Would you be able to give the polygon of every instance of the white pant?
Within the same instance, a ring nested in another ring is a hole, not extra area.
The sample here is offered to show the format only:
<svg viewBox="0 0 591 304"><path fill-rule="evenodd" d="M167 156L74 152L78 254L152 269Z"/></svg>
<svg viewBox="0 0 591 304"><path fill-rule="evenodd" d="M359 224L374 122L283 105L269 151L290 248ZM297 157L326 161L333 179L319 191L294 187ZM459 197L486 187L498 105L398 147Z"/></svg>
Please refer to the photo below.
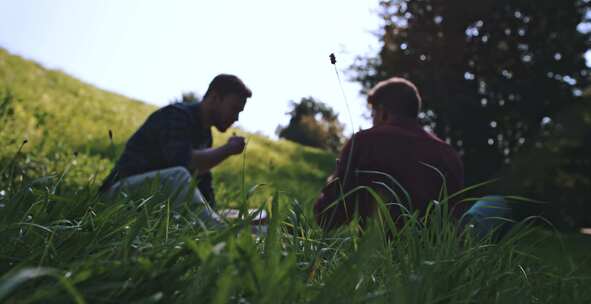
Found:
<svg viewBox="0 0 591 304"><path fill-rule="evenodd" d="M186 202L191 209L203 209L199 214L199 219L207 226L211 228L219 228L225 225L218 214L211 208L198 188L194 185L192 176L186 168L178 166L131 176L121 179L110 187L106 194L106 198L113 198L119 195L144 197L147 195L157 194L165 199L170 199L174 210L179 211Z"/></svg>

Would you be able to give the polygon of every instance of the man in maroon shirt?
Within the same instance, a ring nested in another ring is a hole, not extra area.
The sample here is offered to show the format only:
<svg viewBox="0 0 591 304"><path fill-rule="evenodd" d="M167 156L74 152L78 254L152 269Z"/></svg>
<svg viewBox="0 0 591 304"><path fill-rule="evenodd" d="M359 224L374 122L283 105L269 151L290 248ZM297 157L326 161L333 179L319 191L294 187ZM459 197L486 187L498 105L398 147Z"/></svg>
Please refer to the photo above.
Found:
<svg viewBox="0 0 591 304"><path fill-rule="evenodd" d="M401 78L392 78L379 83L369 92L368 101L372 109L373 127L357 133L345 145L341 152L335 172L330 176L314 207L316 221L326 231L348 223L356 213L360 216L362 223L376 211L376 202L367 189L359 189L343 199L343 195L360 186L370 187L379 193L389 207L390 213L398 225L402 224L400 217L403 206L411 212L417 210L423 214L429 202L438 199L444 185L449 193L453 193L463 188L463 163L452 147L422 128L417 119L421 106L421 99L417 88L410 82ZM452 205L452 213L457 219L466 210Z"/></svg>

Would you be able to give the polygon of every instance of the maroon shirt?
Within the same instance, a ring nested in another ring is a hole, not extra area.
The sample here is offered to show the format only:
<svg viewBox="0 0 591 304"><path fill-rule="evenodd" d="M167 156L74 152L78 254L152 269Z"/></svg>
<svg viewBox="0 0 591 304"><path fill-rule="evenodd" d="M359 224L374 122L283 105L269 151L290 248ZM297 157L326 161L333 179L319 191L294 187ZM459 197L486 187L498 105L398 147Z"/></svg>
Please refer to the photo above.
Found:
<svg viewBox="0 0 591 304"><path fill-rule="evenodd" d="M447 190L450 194L459 191L463 186L463 163L452 147L423 129L415 119L404 120L399 119L394 122L364 130L354 135L354 139L348 141L342 150L336 170L333 176L337 178L326 185L315 204L314 210L317 222L323 229L328 230L348 223L357 211L362 220L373 214L377 204L367 189L361 189L342 200L337 201L342 193L347 193L358 186L369 186L381 195L387 203L399 203L423 214L428 203L439 198L443 183L441 175L428 165L435 167L445 176ZM401 224L399 217L401 210L397 205L389 205L391 217L396 219L397 225ZM467 209L461 205L455 206L452 201L452 213L457 219ZM410 205L404 193L391 178L396 180L410 196ZM349 166L348 161L351 148L353 151Z"/></svg>

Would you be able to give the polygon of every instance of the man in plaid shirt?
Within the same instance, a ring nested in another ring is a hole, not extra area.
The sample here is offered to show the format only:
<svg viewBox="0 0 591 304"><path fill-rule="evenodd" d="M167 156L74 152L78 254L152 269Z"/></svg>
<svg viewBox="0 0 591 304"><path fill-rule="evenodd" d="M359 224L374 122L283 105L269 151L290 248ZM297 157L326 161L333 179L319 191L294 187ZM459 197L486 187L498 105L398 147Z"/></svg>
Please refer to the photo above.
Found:
<svg viewBox="0 0 591 304"><path fill-rule="evenodd" d="M210 169L216 166L230 156L242 153L245 146L244 138L239 136L231 136L225 145L212 149L212 141L211 126L224 133L239 117L244 108L247 99L253 95L250 90L236 75L220 74L213 79L202 101L198 103L177 103L166 106L151 114L141 127L129 139L121 156L98 191L111 198L121 194L126 194L145 190L147 185L157 184L159 193L164 194L171 200L177 210L186 201L192 208L203 207L200 217L205 223L215 226L222 224L215 210L215 200ZM197 187L192 187L193 176L196 176Z"/></svg>

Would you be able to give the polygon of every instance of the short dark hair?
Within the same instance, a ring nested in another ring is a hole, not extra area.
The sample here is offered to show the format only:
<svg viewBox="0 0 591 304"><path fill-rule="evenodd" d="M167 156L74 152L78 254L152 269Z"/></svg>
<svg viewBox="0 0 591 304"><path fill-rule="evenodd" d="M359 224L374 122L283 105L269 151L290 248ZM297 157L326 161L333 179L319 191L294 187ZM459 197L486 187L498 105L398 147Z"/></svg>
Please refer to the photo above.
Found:
<svg viewBox="0 0 591 304"><path fill-rule="evenodd" d="M230 94L235 94L239 96L244 99L251 97L252 93L250 89L245 85L241 79L234 75L228 74L219 74L213 78L203 98L205 99L210 93L214 91L223 96Z"/></svg>
<svg viewBox="0 0 591 304"><path fill-rule="evenodd" d="M415 85L411 82L405 79L398 77L392 77L379 83L371 89L368 95L368 103L373 106L381 106L390 113L398 115L402 115L408 117L417 117L422 105L421 97Z"/></svg>

